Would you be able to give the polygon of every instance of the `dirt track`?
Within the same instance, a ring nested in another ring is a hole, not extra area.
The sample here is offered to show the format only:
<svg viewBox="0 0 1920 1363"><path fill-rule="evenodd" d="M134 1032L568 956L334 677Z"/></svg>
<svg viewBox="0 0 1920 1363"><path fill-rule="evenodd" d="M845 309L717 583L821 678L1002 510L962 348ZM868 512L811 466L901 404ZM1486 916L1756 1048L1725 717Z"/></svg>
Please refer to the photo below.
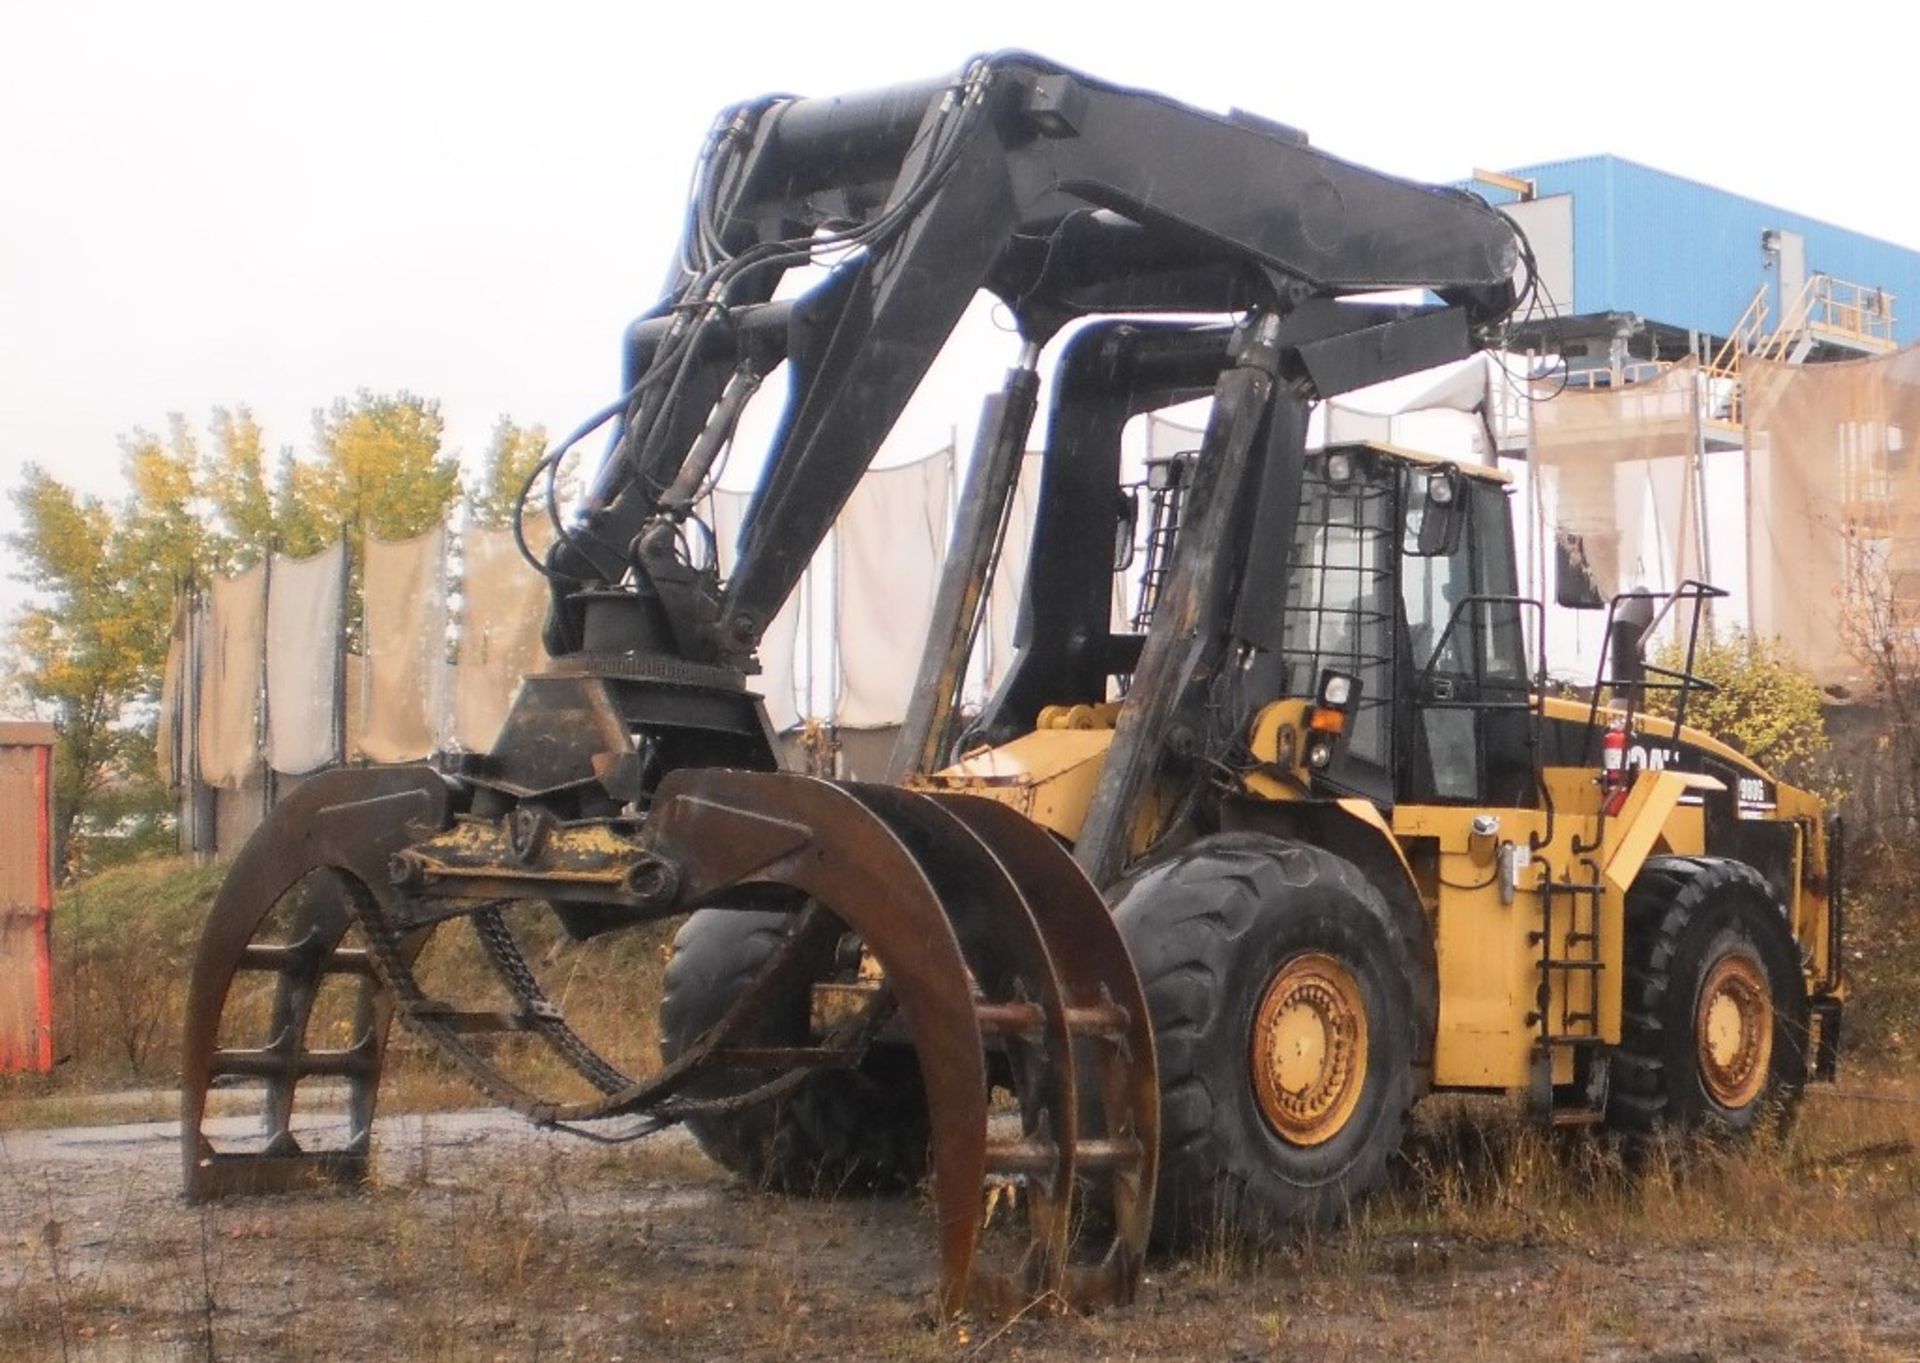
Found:
<svg viewBox="0 0 1920 1363"><path fill-rule="evenodd" d="M1089 1319L1030 1316L998 1331L988 1322L939 1327L932 1318L931 1226L920 1202L790 1202L738 1190L679 1137L607 1150L537 1133L496 1114L383 1118L373 1189L189 1208L179 1199L177 1151L170 1123L0 1133L0 1359L596 1359L776 1357L946 1358L1631 1359L1920 1358L1920 1198L1894 1161L1868 1215L1821 1243L1792 1228L1822 1208L1730 1208L1749 1230L1650 1223L1652 1232L1594 1230L1559 1220L1554 1199L1447 1215L1382 1223L1254 1262L1220 1253L1154 1269L1136 1306ZM1763 1201L1770 1185L1736 1172L1734 1186ZM1808 1197L1859 1198L1860 1188L1838 1184Z"/></svg>

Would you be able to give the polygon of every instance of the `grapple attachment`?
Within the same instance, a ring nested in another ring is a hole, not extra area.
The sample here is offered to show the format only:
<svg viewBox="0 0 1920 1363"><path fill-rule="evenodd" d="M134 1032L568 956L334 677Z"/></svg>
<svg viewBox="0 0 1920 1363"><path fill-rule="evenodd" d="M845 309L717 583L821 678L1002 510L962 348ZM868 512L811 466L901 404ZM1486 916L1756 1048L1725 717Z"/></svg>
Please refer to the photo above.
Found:
<svg viewBox="0 0 1920 1363"><path fill-rule="evenodd" d="M489 1096L544 1124L595 1130L618 1118L617 1138L783 1096L823 1069L856 1065L896 1019L918 1059L928 1108L944 1310L1009 1311L1041 1298L1084 1307L1129 1299L1138 1284L1156 1173L1159 1128L1152 1039L1137 978L1099 894L1045 831L991 801L782 774L696 769L666 775L644 820L530 826L524 806L495 821L459 812L464 792L425 767L321 776L284 801L237 861L210 918L194 973L184 1073L183 1138L187 1192L197 1198L363 1176L387 1023L393 1014L436 1045ZM652 1076L626 1076L576 1034L498 929L500 901L562 894L642 919L743 902L796 904L787 940L705 1034ZM746 1043L757 1006L820 954L810 947L851 932L881 969L851 1016L803 1046ZM518 1001L514 1013L472 1012L426 996L410 965L434 927L467 916ZM487 1031L526 1033L554 1049L600 1096L570 1103L527 1091L469 1039ZM221 1076L265 1084L263 1141L232 1149L207 1134L207 1089ZM296 1085L313 1075L346 1079L351 1113L343 1139L318 1149L290 1123ZM329 975L348 975L358 992L351 1037L326 1049L307 1036L314 992ZM1024 1204L1025 1226L983 1225L989 1187ZM700 1097L699 1078L729 1070L737 1080L721 1097ZM1011 1089L1018 1112L996 1113L990 1079ZM225 1040L250 1021L267 1033L252 1047ZM273 980L272 1006L263 1009L254 980ZM772 1075L741 1091L738 1074ZM350 928L366 945L342 947Z"/></svg>
<svg viewBox="0 0 1920 1363"><path fill-rule="evenodd" d="M356 918L355 897L385 889L387 858L409 842L444 826L450 815L449 787L425 767L325 772L286 797L236 858L222 885L201 938L189 985L182 1067L182 1136L186 1193L193 1199L288 1190L319 1180L358 1181L366 1176L371 1127L391 1009L368 949L342 945ZM208 1089L223 1079L264 1086L262 1129L254 1139L219 1148L206 1128ZM294 1136L292 1122L298 1085L315 1078L345 1082L348 1095L348 1128L324 1146ZM350 1035L331 1047L309 1033L314 1007L324 985L338 979L354 992ZM252 1032L253 1045L223 1044L225 1032Z"/></svg>

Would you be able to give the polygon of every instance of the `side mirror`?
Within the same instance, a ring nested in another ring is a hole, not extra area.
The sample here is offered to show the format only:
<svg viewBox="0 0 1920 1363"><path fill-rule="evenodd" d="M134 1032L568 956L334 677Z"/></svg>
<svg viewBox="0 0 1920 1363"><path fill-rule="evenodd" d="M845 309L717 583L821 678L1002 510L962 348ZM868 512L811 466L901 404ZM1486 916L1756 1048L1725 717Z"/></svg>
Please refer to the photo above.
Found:
<svg viewBox="0 0 1920 1363"><path fill-rule="evenodd" d="M1117 504L1113 562L1113 571L1117 573L1127 570L1133 563L1136 551L1136 539L1141 509L1140 492L1136 486L1120 490Z"/></svg>
<svg viewBox="0 0 1920 1363"><path fill-rule="evenodd" d="M1584 536L1557 533L1554 537L1555 553L1555 597L1557 605L1565 609L1588 610L1604 609L1607 603L1600 589Z"/></svg>
<svg viewBox="0 0 1920 1363"><path fill-rule="evenodd" d="M1438 467L1415 466L1408 470L1405 521L1403 528L1403 552L1414 556L1429 557L1449 555L1458 549L1466 515L1464 479L1456 467L1445 465Z"/></svg>

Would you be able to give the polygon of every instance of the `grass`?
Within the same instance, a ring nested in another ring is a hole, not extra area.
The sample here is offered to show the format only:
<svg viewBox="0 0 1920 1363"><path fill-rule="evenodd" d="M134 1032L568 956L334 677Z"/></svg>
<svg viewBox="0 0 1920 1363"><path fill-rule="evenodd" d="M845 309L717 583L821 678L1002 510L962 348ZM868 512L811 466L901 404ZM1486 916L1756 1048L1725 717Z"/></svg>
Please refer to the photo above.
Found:
<svg viewBox="0 0 1920 1363"><path fill-rule="evenodd" d="M1792 1132L1739 1151L1666 1146L1634 1168L1603 1141L1544 1134L1501 1103L1436 1099L1417 1111L1403 1176L1337 1231L1255 1251L1222 1237L1187 1259L1153 1264L1139 1304L1097 1316L936 1325L929 1312L933 1235L923 1205L771 1200L737 1189L685 1142L604 1149L536 1140L516 1153L433 1147L408 1120L382 1124L382 1182L365 1196L310 1195L192 1210L177 1203L171 1159L106 1173L0 1170L0 1358L328 1358L378 1352L392 1358L786 1357L828 1353L890 1358L1138 1358L1823 1357L1871 1360L1920 1357L1920 1092L1896 1038L1877 1038L1878 1071L1848 1074L1844 1091L1814 1090ZM167 1094L124 1105L93 1096L96 1086L169 1081L185 960L219 870L169 862L102 874L62 900L63 1073L0 1086L0 1129L173 1116ZM529 920L521 935L550 995L630 1066L652 1063L664 932L650 929L578 945ZM474 1104L473 1089L435 1053L396 1030L381 1106L387 1114ZM505 1001L469 934L456 924L421 959L429 992L480 1007ZM1874 976L1881 1018L1902 1019L1904 979ZM567 1078L549 1058L515 1061L526 1079L560 1086ZM121 989L149 992L116 1012Z"/></svg>
<svg viewBox="0 0 1920 1363"><path fill-rule="evenodd" d="M1792 1133L1736 1151L1670 1145L1633 1167L1603 1141L1545 1134L1502 1105L1441 1099L1419 1109L1403 1177L1338 1230L1259 1250L1218 1242L1186 1260L1155 1261L1136 1305L1098 1315L937 1324L930 1314L933 1233L924 1203L786 1200L741 1191L684 1142L604 1149L542 1139L453 1150L427 1147L410 1119L385 1124L381 1182L358 1197L319 1193L190 1209L171 1198L171 1168L97 1179L90 1195L33 1170L11 1169L0 1199L0 1242L22 1245L24 1263L0 1269L1 1358L87 1356L186 1358L212 1357L458 1359L859 1356L886 1359L1274 1358L1357 1359L1807 1357L1895 1360L1920 1352L1920 1089L1892 1077L1847 1093L1815 1092Z"/></svg>
<svg viewBox="0 0 1920 1363"><path fill-rule="evenodd" d="M166 857L114 868L64 890L55 909L55 1034L59 1062L52 1076L0 1076L0 1125L60 1125L164 1118L178 1109L170 1095L133 1103L95 1102L90 1095L116 1090L170 1087L176 1082L189 970L200 933L224 874L225 866ZM565 938L545 912L527 908L508 914L549 997L561 1005L571 1023L619 1065L639 1072L658 1064L657 1002L668 937L665 928L643 928L577 944ZM387 1111L439 1110L483 1101L466 1078L431 1046L394 1027L381 1102ZM428 993L468 1007L510 1009L512 1004L463 922L453 922L438 930L416 965ZM591 1090L532 1038L505 1037L477 1042L527 1085L563 1097L584 1098ZM265 1043L274 988L272 976L240 976L223 1029L222 1044L256 1046ZM308 1034L312 1045L348 1044L356 1034L354 986L342 980L324 989ZM217 1104L231 1108L237 1100L222 1094Z"/></svg>
<svg viewBox="0 0 1920 1363"><path fill-rule="evenodd" d="M61 1064L52 1087L77 1088L172 1080L190 965L198 938L224 874L224 866L165 857L112 868L65 889L58 898L53 919L55 975L55 1040Z"/></svg>
<svg viewBox="0 0 1920 1363"><path fill-rule="evenodd" d="M1543 1132L1500 1104L1443 1100L1423 1105L1409 1142L1406 1176L1337 1231L1275 1248L1251 1249L1220 1241L1161 1273L1166 1302L1198 1297L1212 1305L1215 1319L1169 1304L1163 1322L1194 1355L1447 1358L1490 1357L1789 1357L1910 1358L1920 1351L1920 1309L1912 1290L1920 1275L1920 1091L1888 1080L1870 1087L1873 1103L1827 1091L1812 1096L1792 1134L1735 1150L1669 1145L1632 1164L1604 1140ZM1138 1343L1147 1333L1130 1320L1092 1328L1114 1342ZM1896 1321L1876 1325L1871 1309L1892 1297Z"/></svg>

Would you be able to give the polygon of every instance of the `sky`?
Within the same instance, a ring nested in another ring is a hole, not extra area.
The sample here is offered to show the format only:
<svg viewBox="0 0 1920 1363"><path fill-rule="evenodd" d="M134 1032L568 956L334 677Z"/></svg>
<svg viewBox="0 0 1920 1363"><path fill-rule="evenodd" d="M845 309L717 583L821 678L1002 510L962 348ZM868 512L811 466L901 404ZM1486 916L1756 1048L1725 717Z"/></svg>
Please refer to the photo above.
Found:
<svg viewBox="0 0 1920 1363"><path fill-rule="evenodd" d="M249 405L274 445L308 446L314 410L363 388L438 398L452 448L476 458L500 415L562 431L615 395L621 328L653 301L671 258L690 166L711 116L724 104L770 90L827 95L940 74L980 51L1022 46L1106 79L1148 87L1214 110L1239 106L1308 130L1316 144L1361 163L1427 181L1604 150L1920 248L1920 186L1885 135L1911 123L1910 92L1884 55L1893 5L1786 7L1669 3L1656 16L1622 21L1592 7L1389 3L1228 7L1038 3L758 5L352 3L318 5L0 1L0 482L10 489L29 460L99 495L120 495L121 438L180 413L202 429L215 406ZM915 454L949 425L970 426L973 399L943 385L913 412L899 449ZM1014 346L982 318L972 336L977 391L995 383ZM10 499L0 511L0 532L16 527ZM21 593L0 582L0 612Z"/></svg>

